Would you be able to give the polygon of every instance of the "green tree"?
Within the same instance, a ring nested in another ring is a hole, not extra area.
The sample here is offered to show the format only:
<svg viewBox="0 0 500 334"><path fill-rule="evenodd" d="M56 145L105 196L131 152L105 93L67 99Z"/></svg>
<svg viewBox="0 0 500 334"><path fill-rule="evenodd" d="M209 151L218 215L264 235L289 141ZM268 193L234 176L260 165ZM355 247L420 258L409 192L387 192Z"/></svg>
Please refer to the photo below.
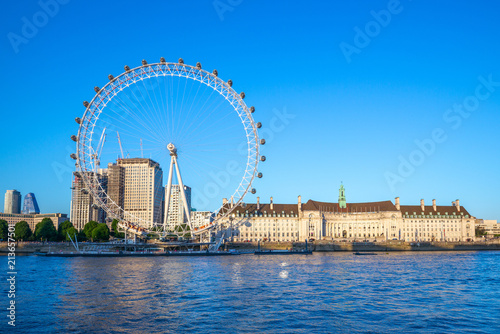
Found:
<svg viewBox="0 0 500 334"><path fill-rule="evenodd" d="M69 228L64 231L66 231L65 240L67 241L71 241L69 240L73 239L74 242L75 240L75 234L78 235L78 231L77 230L74 226L70 226ZM71 235L71 239L70 238L70 237Z"/></svg>
<svg viewBox="0 0 500 334"><path fill-rule="evenodd" d="M118 233L118 222L120 222L116 219L113 219L111 226L112 228L112 233L113 235Z"/></svg>
<svg viewBox="0 0 500 334"><path fill-rule="evenodd" d="M16 240L20 240L24 241L29 240L33 233L32 232L30 228L28 223L25 221L21 221L15 224L15 234Z"/></svg>
<svg viewBox="0 0 500 334"><path fill-rule="evenodd" d="M58 234L59 240L69 240L67 237L67 233L69 228L74 227L72 223L69 221L63 221L58 227Z"/></svg>
<svg viewBox="0 0 500 334"><path fill-rule="evenodd" d="M92 232L98 225L99 224L95 221L90 221L86 224L85 225L83 231L87 239L92 239Z"/></svg>
<svg viewBox="0 0 500 334"><path fill-rule="evenodd" d="M476 227L475 229L475 233L476 237L481 237L479 236L487 235L487 233L484 228L480 227Z"/></svg>
<svg viewBox="0 0 500 334"><path fill-rule="evenodd" d="M124 238L125 236L123 232L119 232L118 223L120 222L116 219L115 218L112 222L111 226L113 231L112 231L113 233L110 232L110 235L112 235L117 238Z"/></svg>
<svg viewBox="0 0 500 334"><path fill-rule="evenodd" d="M109 236L110 232L108 226L104 223L102 223L100 224L92 230L92 239L95 240L109 240Z"/></svg>
<svg viewBox="0 0 500 334"><path fill-rule="evenodd" d="M77 237L79 241L83 241L87 240L86 236L83 230L83 229L77 233Z"/></svg>
<svg viewBox="0 0 500 334"><path fill-rule="evenodd" d="M0 220L0 239L5 240L7 240L8 232L8 225L7 221L3 220Z"/></svg>
<svg viewBox="0 0 500 334"><path fill-rule="evenodd" d="M36 240L43 240L56 241L58 236L57 230L56 229L51 219L49 218L44 218L41 222L36 225L34 234Z"/></svg>

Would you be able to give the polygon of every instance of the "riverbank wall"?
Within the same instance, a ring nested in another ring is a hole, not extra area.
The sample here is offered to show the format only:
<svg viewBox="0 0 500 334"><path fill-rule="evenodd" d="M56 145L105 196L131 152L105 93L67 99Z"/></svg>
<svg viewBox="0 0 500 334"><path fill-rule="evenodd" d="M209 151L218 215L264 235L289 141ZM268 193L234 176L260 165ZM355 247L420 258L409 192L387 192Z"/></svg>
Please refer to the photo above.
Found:
<svg viewBox="0 0 500 334"><path fill-rule="evenodd" d="M484 242L410 242L398 241L376 242L346 242L318 241L312 242L307 244L308 249L318 252L380 252L403 251L472 251L495 250L500 250L500 240ZM261 249L288 249L301 250L306 248L305 242L265 242L260 244ZM258 249L258 243L230 243L227 245L228 249L233 249L242 251L249 250L247 251Z"/></svg>
<svg viewBox="0 0 500 334"><path fill-rule="evenodd" d="M315 252L369 252L414 251L475 251L500 250L500 239L483 242L411 242L398 241L376 242L343 242L324 241L307 242L307 248ZM24 254L28 255L35 252L71 252L75 250L72 244L68 242L52 242L48 243L34 242L20 242L16 244L16 254L20 255ZM304 250L306 246L305 242L263 242L259 245L262 250ZM223 246L224 248L244 252L252 252L258 249L258 242L244 242L242 243L228 243ZM94 243L86 242L80 244L80 249L87 247L98 247L104 245L101 243ZM7 242L0 242L0 254L8 254ZM151 248L155 245L151 243Z"/></svg>

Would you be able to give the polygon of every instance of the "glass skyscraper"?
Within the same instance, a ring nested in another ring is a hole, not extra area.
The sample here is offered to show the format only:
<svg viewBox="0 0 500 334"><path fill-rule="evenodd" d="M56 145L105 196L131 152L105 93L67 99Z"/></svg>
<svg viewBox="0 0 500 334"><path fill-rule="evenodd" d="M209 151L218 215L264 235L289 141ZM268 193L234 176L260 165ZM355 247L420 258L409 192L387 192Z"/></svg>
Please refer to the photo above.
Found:
<svg viewBox="0 0 500 334"><path fill-rule="evenodd" d="M24 200L22 212L24 214L39 214L40 212L34 193L29 193L25 196Z"/></svg>

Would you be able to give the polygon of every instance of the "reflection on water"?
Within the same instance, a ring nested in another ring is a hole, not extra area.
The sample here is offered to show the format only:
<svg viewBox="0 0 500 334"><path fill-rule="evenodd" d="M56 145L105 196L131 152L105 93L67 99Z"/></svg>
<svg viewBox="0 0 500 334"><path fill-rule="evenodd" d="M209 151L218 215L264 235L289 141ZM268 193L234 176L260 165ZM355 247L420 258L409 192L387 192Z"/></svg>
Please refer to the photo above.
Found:
<svg viewBox="0 0 500 334"><path fill-rule="evenodd" d="M18 259L18 332L63 333L163 333L196 332L210 333L305 332L373 332L378 333L395 332L500 332L500 269L498 265L500 252L428 253L413 252L357 256L350 253L316 253L311 256L261 256L245 255L224 257L148 258L59 258L23 257Z"/></svg>

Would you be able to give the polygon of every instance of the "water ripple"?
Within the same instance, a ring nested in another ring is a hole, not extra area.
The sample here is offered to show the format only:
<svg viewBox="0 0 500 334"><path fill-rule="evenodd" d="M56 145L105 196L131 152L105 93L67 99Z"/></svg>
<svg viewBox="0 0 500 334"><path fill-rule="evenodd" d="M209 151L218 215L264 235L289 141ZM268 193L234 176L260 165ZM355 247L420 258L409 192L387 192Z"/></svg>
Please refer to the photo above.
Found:
<svg viewBox="0 0 500 334"><path fill-rule="evenodd" d="M500 333L500 267L498 263L500 252L433 253L393 253L374 256L355 256L349 253L322 253L311 256L259 256L245 255L230 257L190 258L55 258L23 257L18 260L18 332L59 333L299 333L441 333L445 332L476 333Z"/></svg>

